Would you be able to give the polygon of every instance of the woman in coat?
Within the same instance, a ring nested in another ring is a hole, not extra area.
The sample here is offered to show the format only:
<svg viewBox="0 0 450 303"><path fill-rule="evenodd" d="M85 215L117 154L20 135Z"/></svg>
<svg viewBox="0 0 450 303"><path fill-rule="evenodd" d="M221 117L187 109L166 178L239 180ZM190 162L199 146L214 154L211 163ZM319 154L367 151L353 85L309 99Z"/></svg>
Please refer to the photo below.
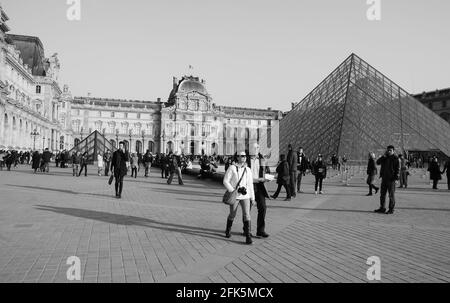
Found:
<svg viewBox="0 0 450 303"><path fill-rule="evenodd" d="M430 172L430 178L433 182L433 189L437 189L438 181L442 179L441 175L440 166L438 162L438 160L436 156L434 156L431 161L429 165L428 171Z"/></svg>
<svg viewBox="0 0 450 303"><path fill-rule="evenodd" d="M444 167L444 169L441 174L447 173L446 174L447 180L448 190L450 190L450 158L449 158L446 163Z"/></svg>
<svg viewBox="0 0 450 303"><path fill-rule="evenodd" d="M326 163L324 162L321 154L319 154L317 160L313 163L313 167L312 172L315 177L315 193L317 196L318 192L318 188L320 194L323 194L322 187L323 179L325 179L327 170Z"/></svg>
<svg viewBox="0 0 450 303"><path fill-rule="evenodd" d="M289 170L289 166L285 158L285 154L281 154L283 155L280 155L280 161L276 169L277 177L277 181L278 187L275 193L270 197L273 199L277 199L282 187L284 187L286 191L287 195L286 199L283 201L291 201L291 194L289 184L290 177Z"/></svg>
<svg viewBox="0 0 450 303"><path fill-rule="evenodd" d="M366 196L371 196L373 195L372 190L374 189L376 195L378 191L380 189L373 184L375 178L377 174L377 169L375 161L375 155L372 151L370 154L369 152L369 157L367 169L367 181L366 181L369 187L369 192Z"/></svg>
<svg viewBox="0 0 450 303"><path fill-rule="evenodd" d="M236 203L230 205L230 209L225 234L227 238L231 238L231 228L235 217L237 213L238 206L240 205L242 209L244 226L244 234L246 238L246 244L252 244L252 241L250 233L251 220L250 211L250 204L256 205L254 192L252 171L246 164L246 153L242 151L239 155L239 161L236 165L231 165L226 172L223 181L225 187L230 192L237 190Z"/></svg>
<svg viewBox="0 0 450 303"><path fill-rule="evenodd" d="M40 167L41 156L38 151L35 151L32 156L32 168L34 171L35 174Z"/></svg>

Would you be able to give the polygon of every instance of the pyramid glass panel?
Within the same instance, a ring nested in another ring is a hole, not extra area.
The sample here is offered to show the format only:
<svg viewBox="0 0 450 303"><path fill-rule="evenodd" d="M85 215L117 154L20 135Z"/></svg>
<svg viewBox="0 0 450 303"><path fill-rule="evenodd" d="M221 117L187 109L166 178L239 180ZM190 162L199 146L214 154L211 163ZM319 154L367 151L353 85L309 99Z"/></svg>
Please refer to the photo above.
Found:
<svg viewBox="0 0 450 303"><path fill-rule="evenodd" d="M301 145L309 157L314 157L321 152L328 160L333 153L341 156L345 155L355 163L362 163L366 162L368 152L372 151L378 154L382 153L388 145L392 144L400 151L404 152L415 151L440 151L450 156L450 127L448 123L414 98L385 76L356 55L352 54L334 71L288 113L280 122L280 154L287 152L287 146L290 142L296 150Z"/></svg>
<svg viewBox="0 0 450 303"><path fill-rule="evenodd" d="M87 151L88 161L89 164L93 164L97 159L97 154L100 153L103 155L108 151L113 153L116 149L109 140L108 140L101 134L97 131L95 131L92 133L72 149L68 152L71 154L76 151L79 151L82 155Z"/></svg>

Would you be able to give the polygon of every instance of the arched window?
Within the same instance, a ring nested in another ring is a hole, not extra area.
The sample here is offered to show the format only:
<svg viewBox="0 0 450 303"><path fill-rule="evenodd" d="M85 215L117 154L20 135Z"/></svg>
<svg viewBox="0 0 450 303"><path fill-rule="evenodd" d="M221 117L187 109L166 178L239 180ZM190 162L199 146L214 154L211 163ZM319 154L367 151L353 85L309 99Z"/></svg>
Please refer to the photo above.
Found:
<svg viewBox="0 0 450 303"><path fill-rule="evenodd" d="M150 152L154 153L154 142L153 141L149 141L148 144L148 148L150 151Z"/></svg>

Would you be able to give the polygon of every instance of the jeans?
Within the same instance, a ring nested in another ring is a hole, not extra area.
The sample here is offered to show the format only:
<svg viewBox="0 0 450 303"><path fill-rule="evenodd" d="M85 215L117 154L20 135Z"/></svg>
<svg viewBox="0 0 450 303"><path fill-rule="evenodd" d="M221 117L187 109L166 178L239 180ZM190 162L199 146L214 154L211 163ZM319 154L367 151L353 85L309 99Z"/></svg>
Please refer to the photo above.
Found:
<svg viewBox="0 0 450 303"><path fill-rule="evenodd" d="M124 175L119 174L115 174L115 187L116 195L121 195L123 187L123 181Z"/></svg>
<svg viewBox="0 0 450 303"><path fill-rule="evenodd" d="M284 183L279 184L277 189L273 196L275 198L277 198L280 192L282 187L284 187L286 191L287 195L287 199L289 199L291 198L290 187L286 180L282 182Z"/></svg>
<svg viewBox="0 0 450 303"><path fill-rule="evenodd" d="M73 176L78 176L78 174L79 164L73 164Z"/></svg>
<svg viewBox="0 0 450 303"><path fill-rule="evenodd" d="M108 176L109 174L110 162L106 161L105 162L105 176Z"/></svg>
<svg viewBox="0 0 450 303"><path fill-rule="evenodd" d="M319 186L319 191L323 191L322 190L323 177L319 176L316 175L315 178L315 191L317 192Z"/></svg>
<svg viewBox="0 0 450 303"><path fill-rule="evenodd" d="M297 177L297 192L300 192L302 178L303 176L303 172L299 171Z"/></svg>
<svg viewBox="0 0 450 303"><path fill-rule="evenodd" d="M243 217L243 221L249 221L251 220L250 211L250 201L249 199L245 199L243 200L238 200L232 205L230 205L230 212L228 218L228 220L233 221L236 216L238 207L240 205L242 209Z"/></svg>
<svg viewBox="0 0 450 303"><path fill-rule="evenodd" d="M181 168L179 167L172 171L171 172L169 178L167 182L169 185L172 183L174 176L175 172L177 174L178 180L179 185L183 185L182 175L181 172Z"/></svg>
<svg viewBox="0 0 450 303"><path fill-rule="evenodd" d="M150 170L151 164L150 162L146 162L144 163L145 171L145 176L148 177L148 174Z"/></svg>
<svg viewBox="0 0 450 303"><path fill-rule="evenodd" d="M374 188L377 192L379 188L373 184L375 176L376 175L368 175L366 183L369 185L369 195L370 193L371 195Z"/></svg>
<svg viewBox="0 0 450 303"><path fill-rule="evenodd" d="M437 187L439 180L437 179L432 180L433 182L433 189L439 189Z"/></svg>
<svg viewBox="0 0 450 303"><path fill-rule="evenodd" d="M79 174L80 176L83 170L84 167L85 175L86 177L87 175L87 164L81 164L81 168Z"/></svg>
<svg viewBox="0 0 450 303"><path fill-rule="evenodd" d="M290 174L290 178L289 187L291 196L295 197L296 195L296 190L297 180L296 182L297 176L297 171L291 171Z"/></svg>
<svg viewBox="0 0 450 303"><path fill-rule="evenodd" d="M407 188L408 182L408 171L406 170L401 170L400 173L400 187L404 187Z"/></svg>
<svg viewBox="0 0 450 303"><path fill-rule="evenodd" d="M137 178L137 167L132 167L131 172L131 177Z"/></svg>
<svg viewBox="0 0 450 303"><path fill-rule="evenodd" d="M396 185L395 181L391 181L382 179L381 185L380 200L380 208L385 209L386 203L386 194L389 193L389 210L393 210L395 206L395 193Z"/></svg>
<svg viewBox="0 0 450 303"><path fill-rule="evenodd" d="M263 191L258 188L259 184L255 184L254 188L255 196L255 201L256 199L258 213L257 218L257 234L264 233L265 231L265 219L267 207L266 204L266 198Z"/></svg>

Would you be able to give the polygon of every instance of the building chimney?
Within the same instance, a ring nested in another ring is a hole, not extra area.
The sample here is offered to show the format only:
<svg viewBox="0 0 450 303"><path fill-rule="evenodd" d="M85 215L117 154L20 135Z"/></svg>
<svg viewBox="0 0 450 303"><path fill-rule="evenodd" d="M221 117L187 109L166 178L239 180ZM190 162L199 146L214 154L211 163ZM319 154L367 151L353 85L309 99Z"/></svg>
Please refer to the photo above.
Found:
<svg viewBox="0 0 450 303"><path fill-rule="evenodd" d="M268 107L267 110L270 110L268 111L272 110L272 107Z"/></svg>
<svg viewBox="0 0 450 303"><path fill-rule="evenodd" d="M296 104L294 103L296 102L292 102L291 105L292 109L294 109Z"/></svg>
<svg viewBox="0 0 450 303"><path fill-rule="evenodd" d="M175 77L173 77L173 88L176 88L178 81L179 80Z"/></svg>

